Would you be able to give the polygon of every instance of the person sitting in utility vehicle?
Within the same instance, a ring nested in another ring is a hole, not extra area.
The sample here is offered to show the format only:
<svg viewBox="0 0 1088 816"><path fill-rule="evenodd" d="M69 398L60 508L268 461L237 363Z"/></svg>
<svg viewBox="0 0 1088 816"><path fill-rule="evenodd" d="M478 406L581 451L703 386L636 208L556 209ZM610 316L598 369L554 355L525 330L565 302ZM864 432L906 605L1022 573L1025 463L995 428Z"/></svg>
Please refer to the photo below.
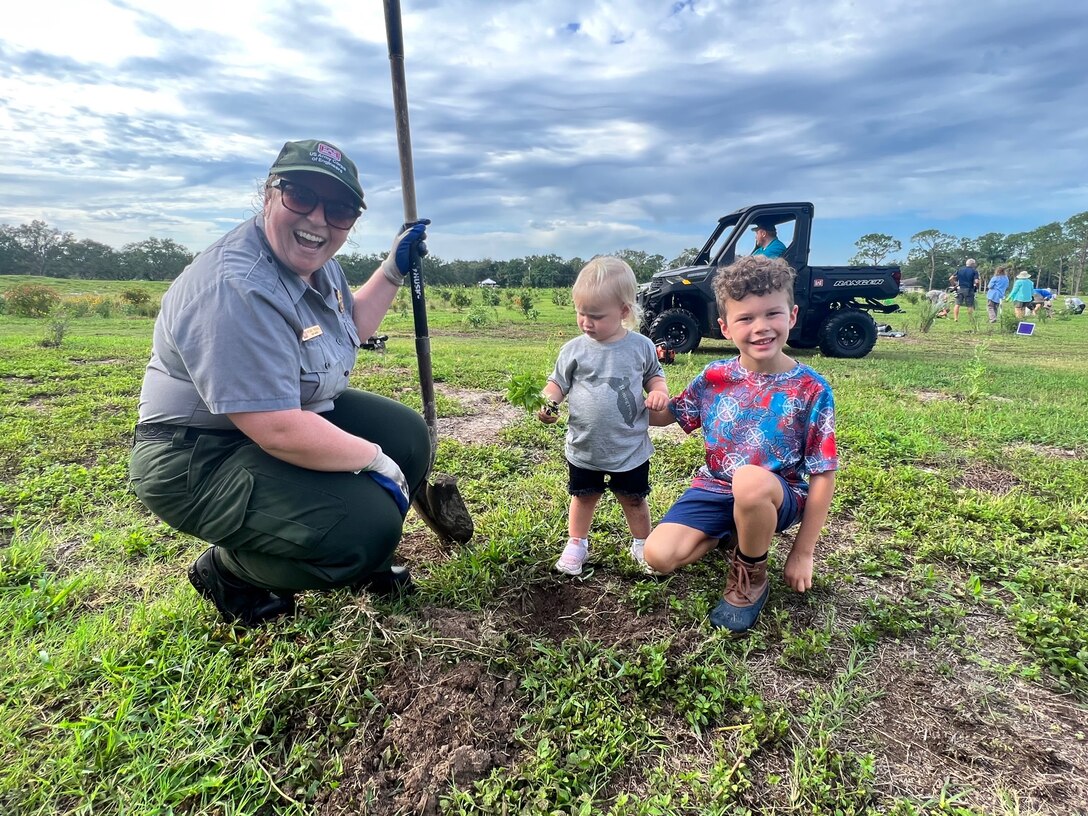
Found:
<svg viewBox="0 0 1088 816"><path fill-rule="evenodd" d="M769 222L761 222L752 227L752 231L755 232L756 246L751 255L756 256L764 256L770 258L782 257L786 251L786 246L777 237L776 225Z"/></svg>
<svg viewBox="0 0 1088 816"><path fill-rule="evenodd" d="M783 348L799 311L793 300L795 272L783 259L747 256L719 270L713 283L722 334L736 345L740 356L711 363L665 409L650 411L650 424L661 426L677 422L687 433L702 429L706 458L688 490L674 504L647 538L642 555L648 567L665 574L701 559L728 536L736 542L724 596L710 615L711 624L740 634L753 627L769 595L767 555L774 535L802 522L784 566L785 581L798 593L812 587L814 550L833 498L837 461L834 402L830 386L816 371L784 354Z"/></svg>

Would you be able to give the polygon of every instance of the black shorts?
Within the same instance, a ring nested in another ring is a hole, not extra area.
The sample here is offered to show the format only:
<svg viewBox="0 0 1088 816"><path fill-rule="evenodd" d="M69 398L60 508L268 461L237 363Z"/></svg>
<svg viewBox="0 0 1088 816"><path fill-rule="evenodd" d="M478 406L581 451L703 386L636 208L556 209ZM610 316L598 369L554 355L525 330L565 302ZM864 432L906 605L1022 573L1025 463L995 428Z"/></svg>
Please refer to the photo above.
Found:
<svg viewBox="0 0 1088 816"><path fill-rule="evenodd" d="M649 479L649 460L629 471L615 472L585 469L568 462L568 491L571 496L584 496L602 494L606 488L605 476L609 477L607 486L615 495L636 498L644 498L650 494Z"/></svg>
<svg viewBox="0 0 1088 816"><path fill-rule="evenodd" d="M962 306L971 307L975 307L975 290L971 287L959 286L956 298L956 304Z"/></svg>

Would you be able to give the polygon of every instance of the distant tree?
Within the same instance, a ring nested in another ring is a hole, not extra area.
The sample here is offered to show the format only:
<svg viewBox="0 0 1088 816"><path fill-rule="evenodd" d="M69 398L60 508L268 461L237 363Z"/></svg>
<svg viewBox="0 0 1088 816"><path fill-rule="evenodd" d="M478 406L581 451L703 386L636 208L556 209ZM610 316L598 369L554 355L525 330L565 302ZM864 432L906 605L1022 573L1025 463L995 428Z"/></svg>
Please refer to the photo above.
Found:
<svg viewBox="0 0 1088 816"><path fill-rule="evenodd" d="M353 286L358 286L365 282L384 259L384 255L377 253L362 255L355 253L338 255L336 259L340 264L344 271L349 283ZM425 267L425 271L429 269L429 262ZM430 282L429 276L426 282Z"/></svg>
<svg viewBox="0 0 1088 816"><path fill-rule="evenodd" d="M161 239L151 238L143 241L127 244L122 247L120 255L120 266L123 279L172 280L177 277L195 256L183 246L170 239Z"/></svg>
<svg viewBox="0 0 1088 816"><path fill-rule="evenodd" d="M1054 222L1034 229L1027 234L1026 242L1029 261L1036 271L1038 284L1061 288L1068 268L1071 264L1076 250L1076 241L1063 233L1062 223Z"/></svg>
<svg viewBox="0 0 1088 816"><path fill-rule="evenodd" d="M1072 279L1069 291L1073 293L1084 293L1084 280L1086 268L1088 268L1088 210L1071 217L1063 224L1063 228L1073 246L1071 257L1071 263Z"/></svg>
<svg viewBox="0 0 1088 816"><path fill-rule="evenodd" d="M665 261L664 256L657 254L651 254L637 250L624 249L614 252L615 256L627 262L634 272L637 281L642 282L650 280L654 274L665 268Z"/></svg>
<svg viewBox="0 0 1088 816"><path fill-rule="evenodd" d="M65 233L39 220L35 220L28 224L14 228L13 239L22 250L28 265L26 274L45 276L49 270L50 264L56 257L59 248L62 243L71 239L71 233Z"/></svg>
<svg viewBox="0 0 1088 816"><path fill-rule="evenodd" d="M911 237L911 243L915 245L912 250L916 257L923 259L928 268L929 282L928 288L933 290L936 280L936 272L939 259L943 263L948 263L950 259L946 256L956 242L955 237L935 229L929 229L918 232Z"/></svg>
<svg viewBox="0 0 1088 816"><path fill-rule="evenodd" d="M560 287L572 285L579 268L572 268L572 263L553 253L544 255L531 255L523 259L525 264L531 271L529 278L533 287ZM510 285L519 285L517 280L515 275L508 273L507 277L511 279ZM522 276L520 284L525 285L526 276ZM506 264L514 264L511 260Z"/></svg>
<svg viewBox="0 0 1088 816"><path fill-rule="evenodd" d="M1006 235L995 232L989 232L978 237L975 241L976 248L975 252L976 258L987 263L991 267L1009 259Z"/></svg>
<svg viewBox="0 0 1088 816"><path fill-rule="evenodd" d="M25 263L25 252L15 239L15 228L5 224L0 226L0 274L21 274Z"/></svg>
<svg viewBox="0 0 1088 816"><path fill-rule="evenodd" d="M879 233L872 233L861 236L855 243L858 252L850 261L850 265L880 265L888 256L901 250L902 246L901 242L890 235Z"/></svg>
<svg viewBox="0 0 1088 816"><path fill-rule="evenodd" d="M55 277L104 280L117 278L120 262L118 254L112 247L89 239L79 241L69 240L63 242L58 248L53 273Z"/></svg>
<svg viewBox="0 0 1088 816"><path fill-rule="evenodd" d="M686 249L668 263L666 268L673 269L690 266L693 264L699 252L699 247L691 247Z"/></svg>

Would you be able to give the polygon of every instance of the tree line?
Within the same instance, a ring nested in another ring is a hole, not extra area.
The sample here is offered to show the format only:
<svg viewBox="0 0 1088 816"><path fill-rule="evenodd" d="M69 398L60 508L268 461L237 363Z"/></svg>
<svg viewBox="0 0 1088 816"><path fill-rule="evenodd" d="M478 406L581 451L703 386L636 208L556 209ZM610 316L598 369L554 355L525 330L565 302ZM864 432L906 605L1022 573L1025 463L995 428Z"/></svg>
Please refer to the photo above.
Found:
<svg viewBox="0 0 1088 816"><path fill-rule="evenodd" d="M894 260L894 255L903 249L900 241L881 232L863 235L855 244L858 251L849 263L862 265L901 264L903 281L914 280L929 289L944 288L949 274L962 266L969 257L976 260L980 273L987 274L1000 265L1012 266L1013 272L1024 269L1030 271L1037 286L1055 288L1062 292L1082 292L1088 258L1088 212L1082 212L1062 222L1053 222L1028 231L1009 234L990 232L974 238L960 238L932 228L913 234L905 261Z"/></svg>
<svg viewBox="0 0 1088 816"><path fill-rule="evenodd" d="M196 257L190 250L170 239L151 238L127 244L119 250L93 240L76 240L72 234L52 227L39 219L20 226L0 225L0 274L18 274L48 277L111 280L173 280ZM428 256L425 268L427 280L430 284L448 286L474 286L489 277L502 287L564 287L572 285L585 260L577 257L564 259L554 253L504 260L445 260L434 255ZM681 263L681 257L668 264L662 255L624 249L613 253L630 263L640 281L648 280L656 271ZM385 255L352 253L339 254L337 258L352 285L364 283Z"/></svg>
<svg viewBox="0 0 1088 816"><path fill-rule="evenodd" d="M949 273L962 266L967 257L975 258L984 274L1003 263L1031 270L1038 285L1055 287L1064 292L1082 292L1088 252L1088 211L1061 222L1054 222L1029 231L1010 234L991 232L975 237L957 237L932 228L913 234L905 260L895 258L903 249L900 240L880 232L859 237L851 264L867 265L900 264L904 280L917 280L922 286L943 288ZM96 241L76 238L39 220L19 226L0 225L0 274L18 274L67 278L118 280L173 280L195 256L187 248L170 239L153 238L126 244L119 250ZM504 287L569 287L586 261L577 257L565 259L553 253L503 260L446 260L433 255L426 260L427 282L445 286L474 286L487 278ZM691 264L699 249L692 246L667 262L664 256L626 248L611 253L629 262L640 283L659 271ZM383 255L352 252L336 256L353 286L365 281L382 260Z"/></svg>

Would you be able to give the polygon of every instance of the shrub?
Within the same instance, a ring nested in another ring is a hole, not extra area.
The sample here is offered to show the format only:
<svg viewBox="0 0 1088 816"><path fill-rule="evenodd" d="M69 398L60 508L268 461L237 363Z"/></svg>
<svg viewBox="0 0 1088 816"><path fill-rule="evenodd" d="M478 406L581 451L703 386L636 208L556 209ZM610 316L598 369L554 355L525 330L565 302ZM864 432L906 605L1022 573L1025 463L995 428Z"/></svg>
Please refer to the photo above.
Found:
<svg viewBox="0 0 1088 816"><path fill-rule="evenodd" d="M131 288L121 291L120 298L125 302L133 306L141 306L147 304L151 299L151 294L142 289Z"/></svg>
<svg viewBox="0 0 1088 816"><path fill-rule="evenodd" d="M919 301L918 325L920 333L927 333L932 327L933 323L937 316L939 310L937 306L931 302L928 298L921 298Z"/></svg>
<svg viewBox="0 0 1088 816"><path fill-rule="evenodd" d="M64 298L62 302L63 307L72 318L83 318L89 316L94 310L101 298L96 295L82 294Z"/></svg>
<svg viewBox="0 0 1088 816"><path fill-rule="evenodd" d="M472 307L465 316L462 321L465 326L471 328L482 328L491 324L492 320L491 312L486 306L478 304Z"/></svg>
<svg viewBox="0 0 1088 816"><path fill-rule="evenodd" d="M533 295L528 291L523 290L517 293L512 302L513 306L519 309L527 319L534 319L538 314L533 305Z"/></svg>
<svg viewBox="0 0 1088 816"><path fill-rule="evenodd" d="M1020 320L1016 315L1014 309L1008 305L1004 305L999 312L998 327L999 331L1003 333L1015 334Z"/></svg>
<svg viewBox="0 0 1088 816"><path fill-rule="evenodd" d="M452 293L449 301L456 311L460 312L460 311L472 304L472 300L468 293L460 289Z"/></svg>
<svg viewBox="0 0 1088 816"><path fill-rule="evenodd" d="M46 336L40 341L40 345L44 347L60 347L67 332L70 317L64 308L59 308L53 314Z"/></svg>
<svg viewBox="0 0 1088 816"><path fill-rule="evenodd" d="M109 318L113 316L115 309L117 305L115 301L110 298L102 297L94 308L95 313L100 317L105 318Z"/></svg>
<svg viewBox="0 0 1088 816"><path fill-rule="evenodd" d="M40 318L48 316L61 301L61 297L56 291L49 287L37 284L21 284L8 290L4 296L8 312L19 317Z"/></svg>
<svg viewBox="0 0 1088 816"><path fill-rule="evenodd" d="M482 288L482 301L486 306L497 307L500 301L500 297L498 292L492 288Z"/></svg>
<svg viewBox="0 0 1088 816"><path fill-rule="evenodd" d="M127 307L129 314L141 317L156 318L162 306L157 302L151 302L145 304Z"/></svg>

